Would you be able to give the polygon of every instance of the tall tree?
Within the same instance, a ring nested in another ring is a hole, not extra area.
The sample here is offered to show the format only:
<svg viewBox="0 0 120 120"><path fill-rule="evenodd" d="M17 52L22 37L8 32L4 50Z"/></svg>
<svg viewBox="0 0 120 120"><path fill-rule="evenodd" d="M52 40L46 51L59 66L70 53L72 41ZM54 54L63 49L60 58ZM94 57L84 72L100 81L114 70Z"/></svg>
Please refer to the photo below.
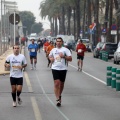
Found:
<svg viewBox="0 0 120 120"><path fill-rule="evenodd" d="M35 22L35 18L33 13L29 11L22 11L19 13L20 17L20 18L22 22L24 27L25 25L26 29L25 31L25 29L23 29L24 35L26 30L29 31L28 32L30 35L32 23L33 25Z"/></svg>

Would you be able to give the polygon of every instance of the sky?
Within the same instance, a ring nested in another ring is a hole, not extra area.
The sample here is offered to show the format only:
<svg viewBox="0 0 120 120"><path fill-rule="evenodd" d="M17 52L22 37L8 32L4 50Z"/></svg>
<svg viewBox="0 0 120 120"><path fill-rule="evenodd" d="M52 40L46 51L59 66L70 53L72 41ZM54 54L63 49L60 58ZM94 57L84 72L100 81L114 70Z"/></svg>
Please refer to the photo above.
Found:
<svg viewBox="0 0 120 120"><path fill-rule="evenodd" d="M47 20L42 20L39 14L40 12L39 8L40 4L43 0L6 0L4 1L9 1L16 2L18 7L18 10L21 11L31 11L34 15L36 18L36 22L42 22L44 30L45 29L50 29L50 24L48 20L46 19Z"/></svg>

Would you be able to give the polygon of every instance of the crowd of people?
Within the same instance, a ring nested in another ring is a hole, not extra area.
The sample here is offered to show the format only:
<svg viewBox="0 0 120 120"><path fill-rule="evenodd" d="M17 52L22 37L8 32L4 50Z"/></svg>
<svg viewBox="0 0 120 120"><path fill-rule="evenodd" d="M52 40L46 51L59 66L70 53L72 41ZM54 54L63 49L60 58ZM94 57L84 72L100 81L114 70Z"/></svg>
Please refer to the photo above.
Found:
<svg viewBox="0 0 120 120"><path fill-rule="evenodd" d="M66 77L68 64L69 61L72 61L72 54L70 50L65 46L64 47L64 42L62 38L60 37L56 38L55 44L53 41L49 41L46 39L42 40L39 38L37 42L37 44L34 39L31 40L31 44L28 45L29 54L30 58L31 70L32 70L36 69L37 59L37 53L41 51L40 49L43 48L46 55L47 61L48 59L47 67L49 67L51 68L54 82L54 91L56 98L56 104L58 107L61 106L61 102L62 94ZM13 54L10 55L6 58L5 67L10 68L10 81L12 90L11 95L12 93L13 103L13 107L16 107L17 105L16 98L17 96L18 104L20 104L22 103L22 98L21 100L20 95L22 90L23 80L23 67L24 69L27 65L26 59L24 55L20 54L19 47L19 45L14 45L13 48ZM83 41L79 39L76 48L78 62L77 60L78 70L78 71L82 71L84 55L85 50L86 52L86 48L85 45L81 42Z"/></svg>

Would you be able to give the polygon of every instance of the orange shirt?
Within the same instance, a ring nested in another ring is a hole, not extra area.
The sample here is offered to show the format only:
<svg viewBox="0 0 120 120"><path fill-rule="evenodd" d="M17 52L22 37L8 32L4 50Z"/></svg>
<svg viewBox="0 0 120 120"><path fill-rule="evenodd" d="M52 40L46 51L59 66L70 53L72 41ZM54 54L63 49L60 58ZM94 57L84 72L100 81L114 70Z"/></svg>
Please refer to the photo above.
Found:
<svg viewBox="0 0 120 120"><path fill-rule="evenodd" d="M86 46L83 44L78 44L76 50L77 54L83 56L84 56L84 52L86 51ZM82 50L81 51L81 52L78 51Z"/></svg>
<svg viewBox="0 0 120 120"><path fill-rule="evenodd" d="M49 45L46 50L47 52L48 55L50 52L54 47L53 45Z"/></svg>

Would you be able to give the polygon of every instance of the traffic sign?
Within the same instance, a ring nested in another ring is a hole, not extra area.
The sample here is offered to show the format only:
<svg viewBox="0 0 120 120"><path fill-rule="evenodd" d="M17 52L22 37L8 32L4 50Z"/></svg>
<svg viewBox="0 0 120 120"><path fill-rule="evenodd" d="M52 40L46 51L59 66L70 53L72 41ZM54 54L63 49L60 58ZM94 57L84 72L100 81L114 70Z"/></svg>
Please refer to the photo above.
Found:
<svg viewBox="0 0 120 120"><path fill-rule="evenodd" d="M115 24L111 25L111 30L117 30L117 26L118 25Z"/></svg>
<svg viewBox="0 0 120 120"><path fill-rule="evenodd" d="M15 25L17 25L20 21L20 16L19 15L15 13ZM14 24L14 13L10 15L9 18L9 22L12 24Z"/></svg>
<svg viewBox="0 0 120 120"><path fill-rule="evenodd" d="M107 32L106 28L103 28L102 31L102 33L106 33Z"/></svg>

